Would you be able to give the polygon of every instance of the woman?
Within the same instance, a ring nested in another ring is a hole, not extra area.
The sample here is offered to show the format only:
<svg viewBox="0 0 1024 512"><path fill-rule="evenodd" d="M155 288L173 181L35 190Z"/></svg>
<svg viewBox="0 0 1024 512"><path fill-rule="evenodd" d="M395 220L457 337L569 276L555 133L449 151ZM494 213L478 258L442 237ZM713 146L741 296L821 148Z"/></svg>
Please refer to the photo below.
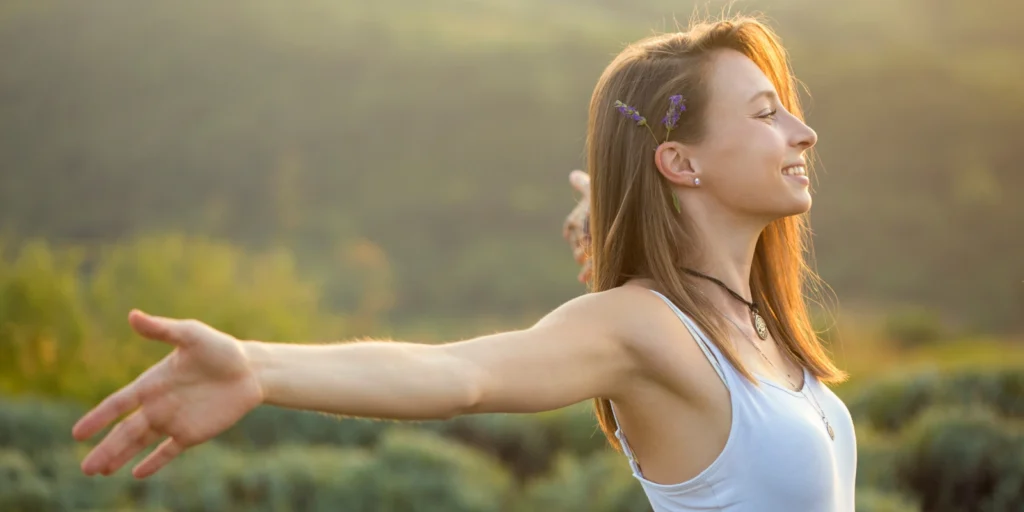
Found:
<svg viewBox="0 0 1024 512"><path fill-rule="evenodd" d="M844 379L813 334L802 292L810 273L803 259L811 200L805 162L817 136L803 121L785 53L771 30L754 19L735 18L693 26L688 32L651 37L629 46L604 71L591 98L587 140L588 170L593 182L589 221L593 292L566 302L529 328L438 345L376 341L323 345L291 345L238 340L197 321L158 318L133 310L128 321L141 336L170 343L173 353L85 415L72 430L76 439L87 439L124 413L129 413L81 463L85 474L111 474L151 443L164 441L132 471L137 478L152 475L184 450L214 437L261 403L354 416L399 419L442 419L473 413L546 411L594 398L599 423L613 446L621 449L656 510L804 511L853 510L855 447L853 425L845 405L822 384ZM577 223L569 220L566 235L572 237Z"/></svg>

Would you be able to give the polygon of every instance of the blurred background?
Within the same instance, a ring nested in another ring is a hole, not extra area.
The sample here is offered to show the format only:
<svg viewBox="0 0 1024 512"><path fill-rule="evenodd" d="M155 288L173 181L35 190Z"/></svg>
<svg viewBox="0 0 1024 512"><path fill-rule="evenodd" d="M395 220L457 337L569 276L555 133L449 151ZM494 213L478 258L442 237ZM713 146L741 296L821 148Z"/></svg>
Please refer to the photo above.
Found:
<svg viewBox="0 0 1024 512"><path fill-rule="evenodd" d="M598 75L626 42L684 25L693 12L719 14L725 4L656 0L529 0L150 2L123 0L3 0L0 11L0 511L97 510L256 510L633 512L649 508L623 457L606 447L587 403L540 415L486 415L410 424L338 418L266 407L149 480L80 476L78 463L90 447L73 443L69 428L81 413L163 356L167 348L132 335L125 320L131 306L163 315L198 318L239 337L283 341L330 341L371 335L434 343L528 325L562 302L585 292L560 227L575 200L567 172L582 167L587 104ZM822 338L852 380L834 388L855 415L859 445L858 511L1024 511L1024 213L1021 135L1024 131L1024 33L1019 27L1024 4L1013 1L898 0L733 2L732 12L763 12L781 35L804 86L808 122L820 136L812 225L818 271L839 298L815 307Z"/></svg>

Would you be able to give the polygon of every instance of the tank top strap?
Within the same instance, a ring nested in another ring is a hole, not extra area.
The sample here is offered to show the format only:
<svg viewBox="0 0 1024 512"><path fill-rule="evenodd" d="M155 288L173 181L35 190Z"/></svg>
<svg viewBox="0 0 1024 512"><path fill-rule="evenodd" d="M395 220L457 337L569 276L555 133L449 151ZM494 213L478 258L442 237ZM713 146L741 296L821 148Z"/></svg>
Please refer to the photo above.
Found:
<svg viewBox="0 0 1024 512"><path fill-rule="evenodd" d="M624 453L635 476L641 476L642 474L640 467L631 449L624 433L621 429L621 427L617 418L616 405L610 400L609 400L613 421L615 424L616 429L614 435L619 442L623 452Z"/></svg>
<svg viewBox="0 0 1024 512"><path fill-rule="evenodd" d="M729 388L729 382L724 373L721 361L724 357L693 320L675 305L669 298L657 291L650 290L656 295L660 297L674 312L688 330L727 388ZM612 416L616 429L614 434L627 458L631 468L636 476L642 476L640 467L621 427L618 420L615 403L610 401Z"/></svg>
<svg viewBox="0 0 1024 512"><path fill-rule="evenodd" d="M730 384L724 373L721 361L724 358L718 349L709 339L699 327L696 322L675 305L668 297L657 291L651 289L651 292L661 298L674 312L691 334L698 345L728 389Z"/></svg>

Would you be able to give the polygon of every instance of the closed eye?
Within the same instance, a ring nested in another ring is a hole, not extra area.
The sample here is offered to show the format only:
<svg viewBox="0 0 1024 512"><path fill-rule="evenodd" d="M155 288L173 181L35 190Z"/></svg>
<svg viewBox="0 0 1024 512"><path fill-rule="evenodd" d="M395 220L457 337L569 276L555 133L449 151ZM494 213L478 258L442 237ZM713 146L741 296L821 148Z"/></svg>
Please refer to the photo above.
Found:
<svg viewBox="0 0 1024 512"><path fill-rule="evenodd" d="M758 115L757 118L762 119L770 119L775 120L777 115L778 111L777 109L772 109L772 110L761 115Z"/></svg>

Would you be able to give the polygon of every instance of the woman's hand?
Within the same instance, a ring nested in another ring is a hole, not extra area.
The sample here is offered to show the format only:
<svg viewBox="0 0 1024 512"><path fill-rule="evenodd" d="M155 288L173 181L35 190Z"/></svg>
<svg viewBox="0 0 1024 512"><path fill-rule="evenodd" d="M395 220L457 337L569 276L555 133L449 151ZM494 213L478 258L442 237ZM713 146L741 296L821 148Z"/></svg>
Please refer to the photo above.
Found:
<svg viewBox="0 0 1024 512"><path fill-rule="evenodd" d="M585 283L590 279L591 271L591 262L587 253L589 242L589 228L590 184L589 176L585 172L578 170L573 170L569 176L571 185L582 194L581 199L567 217L563 225L563 236L569 244L573 252L574 257L582 266L577 278L580 282Z"/></svg>
<svg viewBox="0 0 1024 512"><path fill-rule="evenodd" d="M164 439L159 446L134 468L133 475L138 478L149 477L186 449L206 441L225 430L262 402L263 393L255 374L242 349L242 342L195 320L178 320L151 316L133 310L128 319L133 329L145 338L166 342L175 348L169 355L143 373L133 382L108 397L79 420L71 432L78 441L88 439L125 413L132 413L115 426L81 463L82 471L88 475L113 473L149 445Z"/></svg>

